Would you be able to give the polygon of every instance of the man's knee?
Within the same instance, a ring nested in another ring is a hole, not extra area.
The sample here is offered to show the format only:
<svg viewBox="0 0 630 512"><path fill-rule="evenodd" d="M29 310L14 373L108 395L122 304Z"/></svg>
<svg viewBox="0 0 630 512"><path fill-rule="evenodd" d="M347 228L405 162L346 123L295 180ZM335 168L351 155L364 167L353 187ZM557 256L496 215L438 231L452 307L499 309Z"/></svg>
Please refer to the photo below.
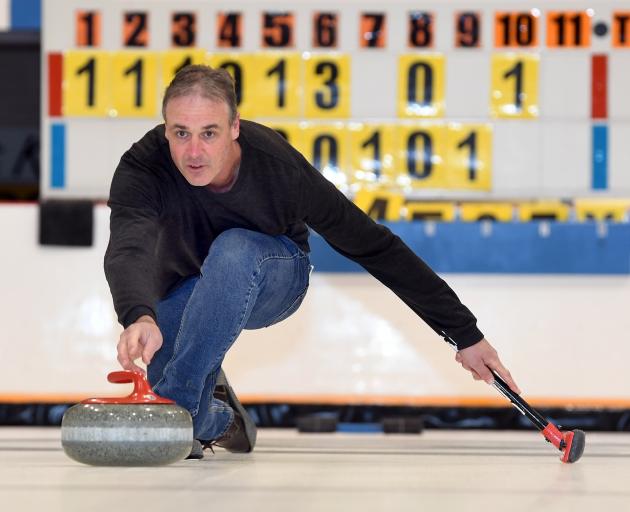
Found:
<svg viewBox="0 0 630 512"><path fill-rule="evenodd" d="M222 267L233 272L242 269L250 269L257 264L264 249L265 242L271 237L260 233L240 228L234 228L221 233L213 242L202 268L202 273L210 269L210 267Z"/></svg>

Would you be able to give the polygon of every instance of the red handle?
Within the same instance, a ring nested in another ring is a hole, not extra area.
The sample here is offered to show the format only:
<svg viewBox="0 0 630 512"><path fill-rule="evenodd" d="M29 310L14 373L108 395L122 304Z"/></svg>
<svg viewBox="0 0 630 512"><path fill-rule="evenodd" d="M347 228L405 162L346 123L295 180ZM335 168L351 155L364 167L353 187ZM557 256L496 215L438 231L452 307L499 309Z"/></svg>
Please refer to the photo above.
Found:
<svg viewBox="0 0 630 512"><path fill-rule="evenodd" d="M174 404L175 402L166 398L161 397L154 393L146 378L143 373L125 370L110 372L108 375L108 381L114 383L134 383L134 389L131 394L125 397L99 398L92 398L84 401L81 403L104 403L127 404L144 404L148 403L159 404Z"/></svg>

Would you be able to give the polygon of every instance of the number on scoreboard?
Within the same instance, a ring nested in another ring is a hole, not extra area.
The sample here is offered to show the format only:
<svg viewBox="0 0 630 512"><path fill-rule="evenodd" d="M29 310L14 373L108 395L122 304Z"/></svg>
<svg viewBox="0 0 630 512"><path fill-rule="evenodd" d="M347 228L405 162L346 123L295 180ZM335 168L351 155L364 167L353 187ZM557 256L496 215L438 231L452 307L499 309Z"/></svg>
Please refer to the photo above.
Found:
<svg viewBox="0 0 630 512"><path fill-rule="evenodd" d="M547 13L547 46L551 48L568 48L589 47L591 43L591 17L588 12L584 11L572 12L557 12L553 11Z"/></svg>
<svg viewBox="0 0 630 512"><path fill-rule="evenodd" d="M336 48L338 39L338 14L334 12L316 12L313 16L313 29L312 46L315 48Z"/></svg>
<svg viewBox="0 0 630 512"><path fill-rule="evenodd" d="M539 16L537 11L532 11L528 12L499 12L495 13L495 48L518 47L533 47L538 45L538 20Z"/></svg>
<svg viewBox="0 0 630 512"><path fill-rule="evenodd" d="M481 15L477 12L457 12L455 15L455 47L460 48L477 48L481 46Z"/></svg>
<svg viewBox="0 0 630 512"><path fill-rule="evenodd" d="M409 54L399 56L398 117L441 117L444 112L444 71L445 67L443 54L427 55Z"/></svg>
<svg viewBox="0 0 630 512"><path fill-rule="evenodd" d="M350 102L349 98L350 88L350 64L348 55L338 54L310 54L305 59L305 79L304 83L305 111L306 118L348 118L350 111Z"/></svg>
<svg viewBox="0 0 630 512"><path fill-rule="evenodd" d="M76 13L75 28L76 26L76 46L81 47L98 47L101 45L102 21L100 11L96 11L92 10L88 11L82 10L78 10Z"/></svg>
<svg viewBox="0 0 630 512"><path fill-rule="evenodd" d="M232 48L240 48L242 45L242 14L239 12L222 12L217 14L217 46L223 48L227 47Z"/></svg>
<svg viewBox="0 0 630 512"><path fill-rule="evenodd" d="M282 48L293 47L294 43L294 14L289 12L284 12L280 13L262 13L262 46L267 47Z"/></svg>
<svg viewBox="0 0 630 512"><path fill-rule="evenodd" d="M148 12L127 12L123 14L123 45L126 47L145 47L149 44L148 21Z"/></svg>
<svg viewBox="0 0 630 512"><path fill-rule="evenodd" d="M433 13L421 11L414 11L409 13L408 40L408 46L414 48L424 48L433 46L433 37L434 17Z"/></svg>
<svg viewBox="0 0 630 512"><path fill-rule="evenodd" d="M538 92L539 56L532 54L510 54L496 54L492 56L491 109L491 113L494 117L505 118L532 118L538 116Z"/></svg>
<svg viewBox="0 0 630 512"><path fill-rule="evenodd" d="M196 45L196 15L192 12L177 12L172 14L171 35L171 42L173 47L191 47Z"/></svg>
<svg viewBox="0 0 630 512"><path fill-rule="evenodd" d="M360 37L359 46L362 48L383 48L386 46L387 24L386 14L382 12L377 13L362 13L360 19Z"/></svg>

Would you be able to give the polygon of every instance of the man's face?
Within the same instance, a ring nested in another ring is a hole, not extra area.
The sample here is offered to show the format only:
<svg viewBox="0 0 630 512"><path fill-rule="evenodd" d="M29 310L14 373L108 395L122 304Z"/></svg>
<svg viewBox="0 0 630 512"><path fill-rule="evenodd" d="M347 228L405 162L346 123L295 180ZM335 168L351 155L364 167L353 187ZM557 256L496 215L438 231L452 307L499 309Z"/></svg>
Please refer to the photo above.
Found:
<svg viewBox="0 0 630 512"><path fill-rule="evenodd" d="M173 161L186 180L192 185L199 186L213 185L219 187L229 183L240 154L240 147L236 141L239 135L239 119L237 115L233 123L230 123L228 103L204 98L196 94L176 97L168 101L165 111L165 132Z"/></svg>

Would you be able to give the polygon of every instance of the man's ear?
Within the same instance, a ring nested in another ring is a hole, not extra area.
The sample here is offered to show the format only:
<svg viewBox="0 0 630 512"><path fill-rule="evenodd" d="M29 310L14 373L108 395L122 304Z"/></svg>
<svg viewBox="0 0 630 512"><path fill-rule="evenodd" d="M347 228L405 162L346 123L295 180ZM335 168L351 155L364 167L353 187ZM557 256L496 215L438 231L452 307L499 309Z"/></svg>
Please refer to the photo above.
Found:
<svg viewBox="0 0 630 512"><path fill-rule="evenodd" d="M232 140L236 140L239 136L240 130L240 115L237 111L235 118L231 127L231 130Z"/></svg>

